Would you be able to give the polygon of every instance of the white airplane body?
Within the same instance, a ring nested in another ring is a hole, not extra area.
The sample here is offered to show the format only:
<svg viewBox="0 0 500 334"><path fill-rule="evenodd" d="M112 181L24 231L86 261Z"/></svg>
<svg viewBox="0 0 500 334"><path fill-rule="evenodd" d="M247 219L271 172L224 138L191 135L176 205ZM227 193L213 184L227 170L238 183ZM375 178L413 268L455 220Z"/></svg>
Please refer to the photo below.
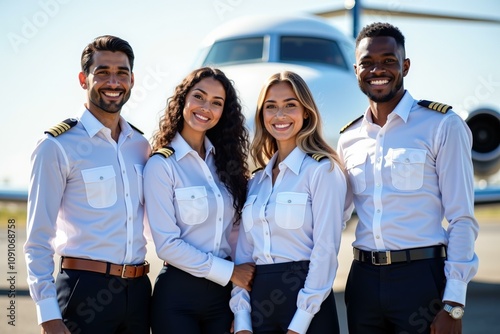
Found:
<svg viewBox="0 0 500 334"><path fill-rule="evenodd" d="M354 58L354 41L324 20L313 16L274 16L253 16L234 20L220 26L208 35L203 44L195 67L212 65L219 68L234 81L243 105L248 127L252 132L254 125L254 117L258 94L265 81L270 75L283 70L294 71L303 77L310 87L322 117L324 135L332 147L336 148L340 129L349 122L363 114L369 104L365 95L361 93L353 70ZM472 154L476 179L485 181L500 172L500 113L490 108L479 108L467 114L465 120L471 129L474 139ZM484 187L484 181L476 186L475 197L476 203L500 202L500 186Z"/></svg>
<svg viewBox="0 0 500 334"><path fill-rule="evenodd" d="M335 149L341 127L363 113L367 106L367 97L360 92L352 67L354 60L354 42L331 25L315 18L303 16L298 17L276 16L264 17L260 16L241 19L227 23L214 31L206 38L197 66L212 65L218 67L233 81L241 99L248 127L252 132L256 105L259 92L269 76L283 70L295 71L308 83L322 116L324 136Z"/></svg>

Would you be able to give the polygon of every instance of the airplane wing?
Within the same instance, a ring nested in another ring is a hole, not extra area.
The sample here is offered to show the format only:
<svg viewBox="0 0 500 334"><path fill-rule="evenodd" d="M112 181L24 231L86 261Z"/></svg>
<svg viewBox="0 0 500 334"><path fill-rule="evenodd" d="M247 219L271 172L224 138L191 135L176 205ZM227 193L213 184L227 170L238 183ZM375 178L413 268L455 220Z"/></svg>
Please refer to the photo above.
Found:
<svg viewBox="0 0 500 334"><path fill-rule="evenodd" d="M488 187L490 188L479 189L475 189L474 195L475 195L474 201L475 205L486 204L496 203L500 203L500 187Z"/></svg>
<svg viewBox="0 0 500 334"><path fill-rule="evenodd" d="M0 202L27 202L28 196L28 191L24 189L0 189Z"/></svg>

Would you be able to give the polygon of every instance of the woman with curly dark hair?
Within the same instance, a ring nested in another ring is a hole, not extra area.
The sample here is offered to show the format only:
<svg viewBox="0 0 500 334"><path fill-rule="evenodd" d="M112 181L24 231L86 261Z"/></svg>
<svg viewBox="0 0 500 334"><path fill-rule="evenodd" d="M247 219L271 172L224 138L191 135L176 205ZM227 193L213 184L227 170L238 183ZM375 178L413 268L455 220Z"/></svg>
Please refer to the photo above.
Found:
<svg viewBox="0 0 500 334"><path fill-rule="evenodd" d="M248 148L248 133L244 126L244 118L236 92L230 80L218 69L204 67L191 72L176 88L159 123L159 129L153 137L153 154L147 163L144 172L144 191L147 214L157 254L165 263L155 282L152 305L152 333L223 333L229 331L233 319L229 304L232 283L249 291L254 269L253 263L234 265L230 258L231 250L229 239L233 224L238 223L245 199L248 176L248 169L246 160Z"/></svg>

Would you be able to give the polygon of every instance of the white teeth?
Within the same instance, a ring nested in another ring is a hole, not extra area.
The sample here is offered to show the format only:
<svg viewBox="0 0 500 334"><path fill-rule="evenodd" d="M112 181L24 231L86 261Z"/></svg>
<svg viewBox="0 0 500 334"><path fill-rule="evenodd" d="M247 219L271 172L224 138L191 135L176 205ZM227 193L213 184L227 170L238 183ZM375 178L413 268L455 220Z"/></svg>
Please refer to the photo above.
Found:
<svg viewBox="0 0 500 334"><path fill-rule="evenodd" d="M206 121L210 119L208 118L198 114L194 114L195 116L196 117L200 119L201 120Z"/></svg>
<svg viewBox="0 0 500 334"><path fill-rule="evenodd" d="M106 92L104 93L106 96L113 97L117 97L121 94L118 92Z"/></svg>
<svg viewBox="0 0 500 334"><path fill-rule="evenodd" d="M374 85L383 85L388 83L390 81L386 80L375 80L371 81L371 84Z"/></svg>
<svg viewBox="0 0 500 334"><path fill-rule="evenodd" d="M274 124L275 127L279 129L283 129L288 127L292 124Z"/></svg>

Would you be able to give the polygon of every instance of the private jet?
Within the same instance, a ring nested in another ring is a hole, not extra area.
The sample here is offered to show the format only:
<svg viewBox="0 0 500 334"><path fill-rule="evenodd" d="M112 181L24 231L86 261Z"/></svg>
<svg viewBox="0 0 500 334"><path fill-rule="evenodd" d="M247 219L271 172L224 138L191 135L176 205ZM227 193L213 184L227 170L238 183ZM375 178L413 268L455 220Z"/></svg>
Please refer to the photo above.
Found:
<svg viewBox="0 0 500 334"><path fill-rule="evenodd" d="M253 129L255 107L259 91L267 78L272 74L286 69L300 74L309 85L322 115L325 137L334 148L339 138L339 131L345 124L361 115L367 106L366 97L360 92L353 69L354 59L354 40L337 29L324 19L314 15L273 16L251 16L227 22L208 34L203 43L195 66L216 66L234 81L241 98L250 131ZM486 180L500 171L500 113L494 109L482 108L468 113L466 120L473 134L472 159L477 180ZM475 203L500 202L500 187L490 187L477 183Z"/></svg>

